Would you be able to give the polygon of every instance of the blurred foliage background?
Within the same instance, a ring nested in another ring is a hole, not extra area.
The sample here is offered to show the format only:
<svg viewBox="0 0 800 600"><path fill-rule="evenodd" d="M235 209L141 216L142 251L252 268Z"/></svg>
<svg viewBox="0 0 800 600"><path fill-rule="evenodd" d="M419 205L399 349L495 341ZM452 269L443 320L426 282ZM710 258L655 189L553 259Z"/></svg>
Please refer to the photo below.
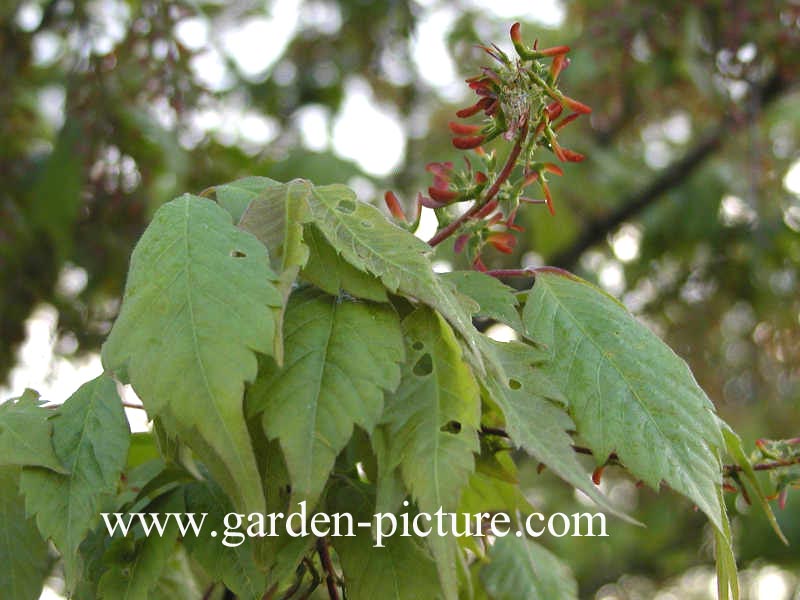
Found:
<svg viewBox="0 0 800 600"><path fill-rule="evenodd" d="M76 359L96 352L116 314L131 249L156 207L173 197L250 174L349 183L365 201L377 203L387 188L409 201L428 184L427 161L461 159L451 146L446 124L471 95L463 82L484 60L475 43L494 40L506 48L510 23L519 18L526 40L538 37L543 45L570 44L572 63L562 77L564 91L594 107L593 115L564 131L564 145L589 157L552 182L557 215L530 206L518 222L526 227L513 256L489 254L485 261L494 268L554 264L576 271L615 294L690 363L700 383L751 449L754 439L797 436L800 426L800 3L788 0L638 0L424 1L310 0L238 1L61 0L14 2L0 2L0 380L12 381L31 313L44 304L56 315L55 354ZM710 542L701 516L668 492L655 496L611 468L603 483L610 495L649 526L645 531L612 521L610 538L544 540L573 566L586 598L706 598L709 593ZM795 495L777 516L793 546L783 547L757 511L730 497L747 598L800 598L800 502ZM536 505L551 511L583 506L572 492L531 466L523 472ZM440 268L466 267L445 243L439 250Z"/></svg>

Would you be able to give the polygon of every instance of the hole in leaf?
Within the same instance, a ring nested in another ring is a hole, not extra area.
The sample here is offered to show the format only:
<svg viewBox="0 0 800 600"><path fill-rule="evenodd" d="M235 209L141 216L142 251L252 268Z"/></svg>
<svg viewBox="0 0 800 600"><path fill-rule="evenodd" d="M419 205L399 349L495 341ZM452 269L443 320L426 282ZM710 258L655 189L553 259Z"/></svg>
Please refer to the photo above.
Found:
<svg viewBox="0 0 800 600"><path fill-rule="evenodd" d="M419 376L426 376L431 374L433 369L432 359L430 353L426 353L417 361L412 370L413 374Z"/></svg>
<svg viewBox="0 0 800 600"><path fill-rule="evenodd" d="M450 421L441 427L440 431L450 433L457 434L461 432L462 426L460 422L456 421Z"/></svg>
<svg viewBox="0 0 800 600"><path fill-rule="evenodd" d="M364 228L373 228L373 224L369 221L365 220L363 220L362 219L361 224Z"/></svg>
<svg viewBox="0 0 800 600"><path fill-rule="evenodd" d="M345 199L338 202L336 209L340 212L347 214L350 214L354 212L356 207L355 201L349 199Z"/></svg>
<svg viewBox="0 0 800 600"><path fill-rule="evenodd" d="M520 382L518 380L514 379L509 379L508 386L513 390L517 390L521 388L522 386Z"/></svg>
<svg viewBox="0 0 800 600"><path fill-rule="evenodd" d="M416 341L412 346L413 349L418 351L423 349L424 348L424 344L420 341Z"/></svg>
<svg viewBox="0 0 800 600"><path fill-rule="evenodd" d="M245 253L238 250L233 250L230 252L230 256L236 258L240 258L248 256Z"/></svg>

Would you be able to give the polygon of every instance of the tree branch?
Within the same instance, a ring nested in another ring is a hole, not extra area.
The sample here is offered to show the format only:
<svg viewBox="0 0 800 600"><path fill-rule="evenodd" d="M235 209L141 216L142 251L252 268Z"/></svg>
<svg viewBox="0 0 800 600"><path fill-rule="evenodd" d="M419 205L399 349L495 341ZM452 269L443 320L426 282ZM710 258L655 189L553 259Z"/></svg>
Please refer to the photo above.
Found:
<svg viewBox="0 0 800 600"><path fill-rule="evenodd" d="M330 600L340 600L339 592L336 580L336 575L331 558L327 538L321 537L317 539L317 550L323 567L326 573L326 582L328 593Z"/></svg>
<svg viewBox="0 0 800 600"><path fill-rule="evenodd" d="M762 462L752 464L753 471L768 471L800 464L800 456L796 456L788 459ZM481 426L479 434L484 436L489 435L510 439L510 436L506 430L500 428ZM736 473L742 472L744 468L736 464L727 464L722 466L722 472L724 477L729 477ZM593 451L589 448L572 444L573 451L578 454L593 456ZM611 453L607 459L608 464L617 464L624 467L619 461L617 453Z"/></svg>
<svg viewBox="0 0 800 600"><path fill-rule="evenodd" d="M626 197L614 211L589 222L572 245L548 259L548 264L565 268L572 268L584 252L599 242L623 223L636 216L661 198L665 193L681 184L693 173L748 121L738 119L733 112L728 112L716 126L702 135L696 145L683 156L658 173L650 183ZM765 82L763 86L753 91L760 99L760 104L763 108L778 98L790 88L789 83L776 74Z"/></svg>

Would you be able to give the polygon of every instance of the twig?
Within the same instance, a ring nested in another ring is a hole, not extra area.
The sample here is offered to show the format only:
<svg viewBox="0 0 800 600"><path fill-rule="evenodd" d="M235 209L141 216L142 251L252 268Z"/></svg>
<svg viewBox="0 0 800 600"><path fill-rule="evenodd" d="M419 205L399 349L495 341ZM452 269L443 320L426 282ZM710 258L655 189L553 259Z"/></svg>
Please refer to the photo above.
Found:
<svg viewBox="0 0 800 600"><path fill-rule="evenodd" d="M756 463L752 465L753 471L768 471L784 467L800 464L800 456L797 456L790 459L771 461L760 463ZM735 464L723 465L723 476L730 477L735 473L743 472L743 467Z"/></svg>
<svg viewBox="0 0 800 600"><path fill-rule="evenodd" d="M528 129L528 121L527 117L523 126L509 155L503 168L496 178L494 182L481 200L477 200L469 210L436 233L428 242L430 246L434 247L449 237L465 222L476 215L488 206L499 191L501 186L508 178L516 165L516 161L522 149L522 144L527 135Z"/></svg>
<svg viewBox="0 0 800 600"><path fill-rule="evenodd" d="M127 408L142 410L146 410L144 406L142 404L129 402L122 400L122 405Z"/></svg>
<svg viewBox="0 0 800 600"><path fill-rule="evenodd" d="M496 278L531 277L535 277L535 269L531 268L525 268L521 269L503 269L491 270L484 272L488 275Z"/></svg>
<svg viewBox="0 0 800 600"><path fill-rule="evenodd" d="M202 600L208 600L210 599L212 594L216 588L217 583L213 583L208 586L208 587L202 597Z"/></svg>
<svg viewBox="0 0 800 600"><path fill-rule="evenodd" d="M756 463L752 465L753 471L768 471L784 467L792 466L800 463L800 455L789 459L771 461L760 463ZM509 439L511 437L506 430L500 428L481 426L479 433L482 435L492 435ZM722 472L724 477L731 477L744 470L742 466L735 464L727 464L723 465ZM594 452L589 448L572 444L572 448L575 453L592 456ZM611 453L607 459L607 463L622 465L616 453Z"/></svg>
<svg viewBox="0 0 800 600"><path fill-rule="evenodd" d="M323 568L326 573L326 582L329 598L332 600L340 600L340 597L336 582L336 576L333 564L331 558L328 543L326 537L321 537L317 539L317 549Z"/></svg>

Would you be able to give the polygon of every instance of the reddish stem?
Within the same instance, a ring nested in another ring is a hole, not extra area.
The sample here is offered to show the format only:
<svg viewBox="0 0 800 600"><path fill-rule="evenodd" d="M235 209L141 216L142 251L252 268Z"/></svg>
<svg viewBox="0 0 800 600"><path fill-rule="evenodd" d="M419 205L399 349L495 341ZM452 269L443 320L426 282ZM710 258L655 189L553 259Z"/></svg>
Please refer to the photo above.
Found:
<svg viewBox="0 0 800 600"><path fill-rule="evenodd" d="M486 274L496 278L511 277L535 277L535 269L529 268L524 268L522 269L499 269L486 271Z"/></svg>
<svg viewBox="0 0 800 600"><path fill-rule="evenodd" d="M522 144L528 133L528 120L527 116L503 168L496 178L493 184L487 191L482 201L476 201L470 209L462 215L436 233L427 243L432 247L434 247L452 235L465 222L479 213L483 207L487 206L499 191L502 184L508 179L511 174L522 149Z"/></svg>

